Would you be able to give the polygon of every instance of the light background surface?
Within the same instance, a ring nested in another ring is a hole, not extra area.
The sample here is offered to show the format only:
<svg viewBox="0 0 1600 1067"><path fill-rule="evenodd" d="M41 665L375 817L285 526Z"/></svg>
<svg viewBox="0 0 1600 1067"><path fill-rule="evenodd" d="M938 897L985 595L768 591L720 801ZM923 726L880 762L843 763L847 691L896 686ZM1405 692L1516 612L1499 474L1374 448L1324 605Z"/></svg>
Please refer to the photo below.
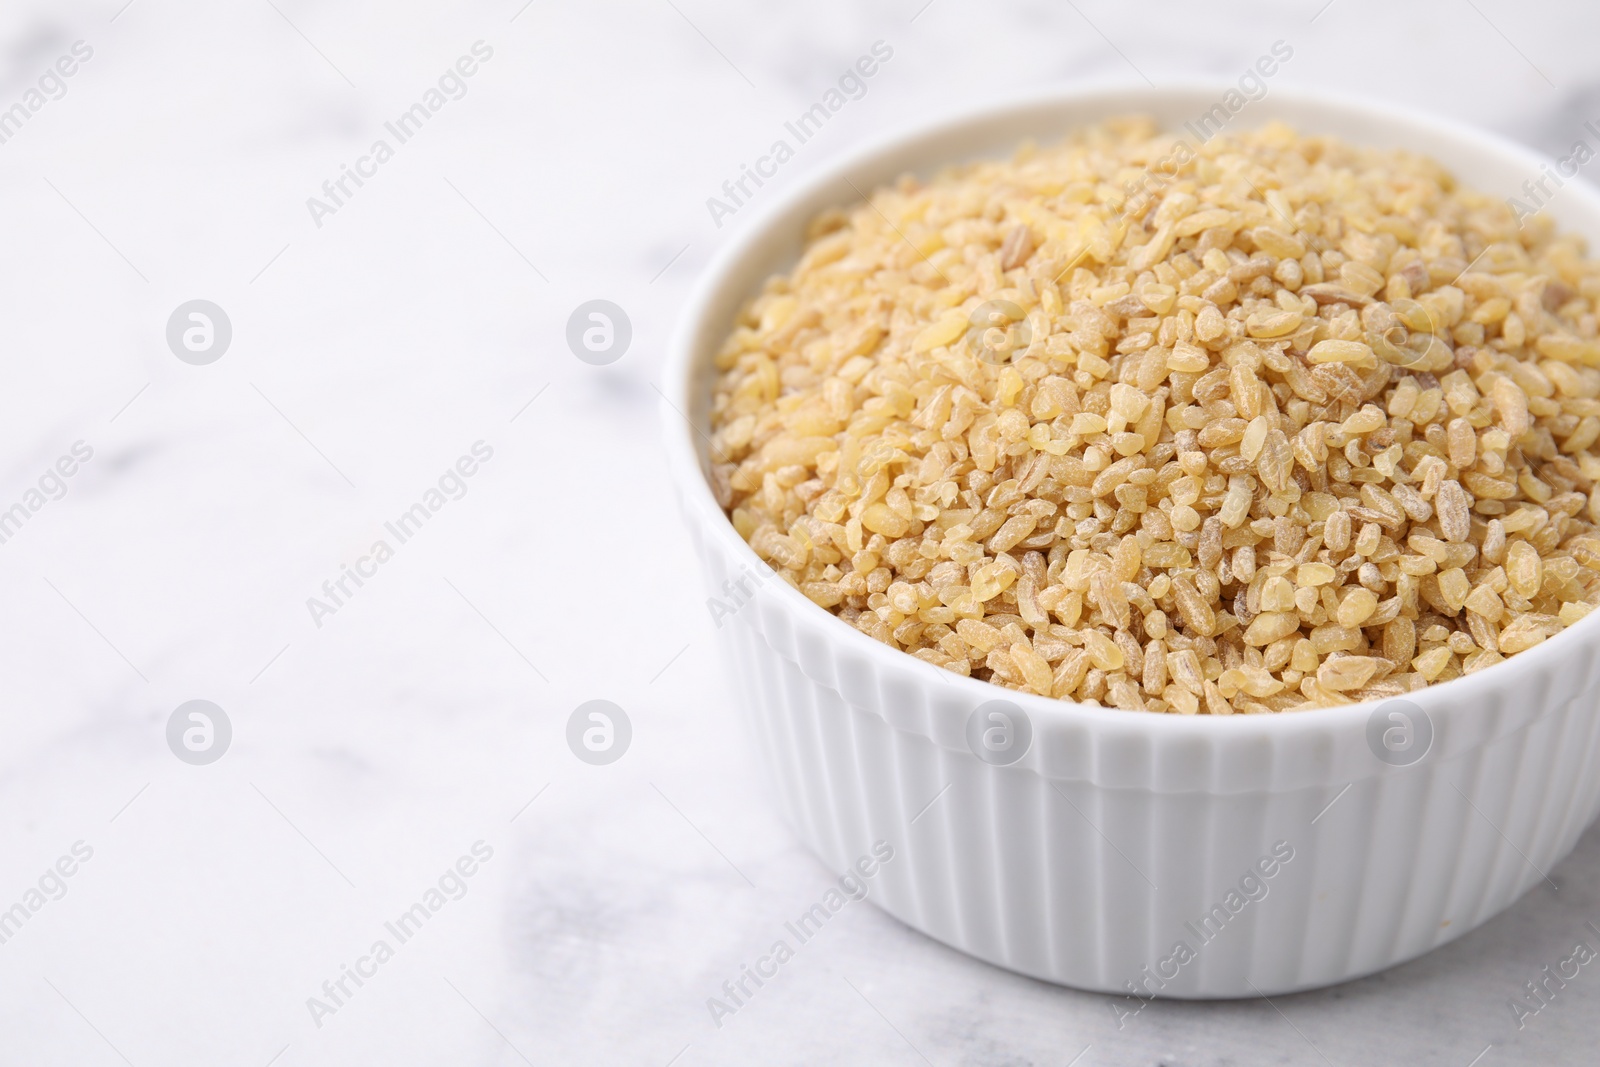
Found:
<svg viewBox="0 0 1600 1067"><path fill-rule="evenodd" d="M1086 81L1235 77L1279 38L1295 51L1272 84L1335 88L1467 120L1558 150L1600 115L1600 7L1484 0L1114 4L959 0L796 3L292 0L9 0L0 11L0 109L82 39L94 56L0 151L5 227L0 266L0 510L80 439L95 455L1 550L0 910L81 839L94 855L0 950L0 1064L47 1064L819 1064L1542 1064L1594 1062L1600 1033L1600 971L1589 967L1519 1033L1506 1002L1600 921L1600 833L1592 829L1545 884L1480 930L1412 964L1344 987L1262 1003L1154 1004L1119 1030L1108 998L1049 987L966 959L860 903L851 906L720 1030L704 1003L820 895L832 877L776 818L742 727L659 453L655 386L672 317L698 270L751 212L715 227L704 203L880 39L894 57L761 196L888 129L1014 89ZM336 214L314 225L305 203L479 39L494 49L479 73ZM480 439L494 455L439 514L319 629L305 604ZM305 1005L479 839L495 850L468 886L319 1028ZM615 700L633 719L633 747L612 767L582 765L563 741L570 711L594 697ZM580 363L563 341L571 310L597 296L625 307L635 332L627 355L607 368ZM216 301L232 319L232 347L209 367L180 363L163 338L172 309L194 297ZM166 748L168 714L195 697L224 707L235 736L219 763L188 767Z"/></svg>

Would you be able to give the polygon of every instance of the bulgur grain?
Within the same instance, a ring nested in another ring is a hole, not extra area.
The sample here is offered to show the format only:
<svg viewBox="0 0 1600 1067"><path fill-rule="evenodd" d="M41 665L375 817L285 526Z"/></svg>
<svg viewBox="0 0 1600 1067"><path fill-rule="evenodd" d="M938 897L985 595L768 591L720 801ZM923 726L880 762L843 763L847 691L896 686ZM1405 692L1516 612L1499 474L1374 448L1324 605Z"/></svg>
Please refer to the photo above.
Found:
<svg viewBox="0 0 1600 1067"><path fill-rule="evenodd" d="M1503 203L1464 188L1429 160L1300 135L1281 125L1211 139L1156 182L1129 180L1175 152L1175 139L1134 117L1083 130L1062 144L875 190L869 204L819 220L798 266L749 303L715 361L711 483L739 533L789 583L866 634L947 670L1061 699L1177 714L1259 712L1386 697L1483 669L1559 634L1600 602L1600 266L1538 216L1521 229Z"/></svg>

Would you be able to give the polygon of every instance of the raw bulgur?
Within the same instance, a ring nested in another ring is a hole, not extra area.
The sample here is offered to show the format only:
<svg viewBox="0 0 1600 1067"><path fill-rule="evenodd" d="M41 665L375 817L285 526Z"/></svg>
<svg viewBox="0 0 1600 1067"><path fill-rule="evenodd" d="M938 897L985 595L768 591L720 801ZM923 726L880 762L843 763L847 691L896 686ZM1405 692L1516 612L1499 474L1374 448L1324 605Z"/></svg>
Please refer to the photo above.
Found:
<svg viewBox="0 0 1600 1067"><path fill-rule="evenodd" d="M1433 161L1269 126L1190 148L1139 117L1094 126L1047 150L1026 144L1010 161L976 163L876 190L868 202L815 219L799 264L749 303L716 360L712 485L737 530L785 581L870 636L944 669L1056 698L1173 713L1269 712L1393 696L1481 669L1550 638L1600 603L1600 341L1597 336L1600 267L1539 216L1520 228L1504 203L1461 187Z"/></svg>

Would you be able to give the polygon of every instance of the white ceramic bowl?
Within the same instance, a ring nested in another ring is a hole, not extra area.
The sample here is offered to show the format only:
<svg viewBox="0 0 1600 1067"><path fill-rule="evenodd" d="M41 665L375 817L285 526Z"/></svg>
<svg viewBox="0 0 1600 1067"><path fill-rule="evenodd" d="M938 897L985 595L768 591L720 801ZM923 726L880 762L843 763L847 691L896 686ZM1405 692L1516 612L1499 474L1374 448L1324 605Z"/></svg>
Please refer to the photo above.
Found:
<svg viewBox="0 0 1600 1067"><path fill-rule="evenodd" d="M709 592L734 614L717 612L720 636L779 802L792 827L829 866L842 871L885 841L896 853L870 881L872 899L898 919L973 956L1039 978L1091 990L1182 997L1230 997L1308 989L1368 974L1420 955L1473 929L1543 880L1595 816L1600 800L1597 664L1600 613L1503 665L1410 695L1408 705L1359 705L1269 716L1197 717L1146 714L1053 701L947 673L870 639L776 578L733 530L705 483L711 361L741 304L797 259L807 219L909 171L925 175L950 162L1009 154L1026 136L1045 140L1111 115L1146 111L1174 132L1215 105L1227 85L1176 88L1051 91L978 110L891 138L810 175L738 232L707 270L684 314L667 363L662 420L680 499L705 566ZM1409 148L1438 158L1468 185L1506 196L1539 171L1542 158L1486 133L1396 109L1276 88L1233 118L1232 129L1276 119L1366 145ZM1004 767L977 758L966 737L974 709L996 698L1011 702L1032 730L1022 759ZM1550 207L1563 227L1600 238L1600 193L1570 181ZM1404 711L1419 743L1386 762L1369 738L1409 726L1394 711Z"/></svg>

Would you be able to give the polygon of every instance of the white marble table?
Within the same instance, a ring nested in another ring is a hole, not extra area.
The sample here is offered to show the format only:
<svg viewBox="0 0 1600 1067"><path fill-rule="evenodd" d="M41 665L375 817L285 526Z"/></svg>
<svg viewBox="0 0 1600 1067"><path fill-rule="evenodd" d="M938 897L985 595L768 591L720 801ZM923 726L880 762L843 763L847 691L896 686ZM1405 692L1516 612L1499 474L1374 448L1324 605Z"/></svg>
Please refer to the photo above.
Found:
<svg viewBox="0 0 1600 1067"><path fill-rule="evenodd" d="M741 729L656 447L655 382L675 308L698 269L748 214L714 225L704 202L877 40L894 56L773 182L780 186L882 129L985 95L1054 81L1233 76L1278 38L1296 49L1278 82L1364 90L1560 147L1582 119L1600 116L1592 53L1600 9L1569 4L1308 2L1120 5L921 1L740 5L701 0L574 3L474 0L449 5L348 0L12 0L0 10L0 110L46 86L0 147L4 215L0 513L21 502L28 516L0 545L0 692L0 1064L816 1064L1546 1064L1594 1062L1600 978L1588 968L1519 1033L1506 1002L1600 919L1600 831L1591 830L1554 878L1483 929L1407 967L1341 988L1264 1003L1154 1004L1119 1031L1107 998L1056 989L972 962L862 905L851 906L720 1030L704 1005L830 877L774 816ZM562 340L571 310L592 297L624 306L635 330L628 354L605 368L579 362ZM584 766L563 742L568 714L597 697L628 710L633 747L613 766ZM175 359L163 332L175 307L213 300L233 325L228 351L207 366ZM220 761L188 766L167 747L168 716L192 698L221 706L233 735ZM404 544L385 531L481 440L492 453ZM474 73L405 141L385 131L463 58ZM449 897L402 941L387 929L442 880ZM367 171L328 212L306 207L345 166ZM359 563L369 576L314 616L306 602ZM68 478L27 494L79 440L94 454ZM79 40L93 53L58 82L46 76ZM385 538L393 558L360 563Z"/></svg>

